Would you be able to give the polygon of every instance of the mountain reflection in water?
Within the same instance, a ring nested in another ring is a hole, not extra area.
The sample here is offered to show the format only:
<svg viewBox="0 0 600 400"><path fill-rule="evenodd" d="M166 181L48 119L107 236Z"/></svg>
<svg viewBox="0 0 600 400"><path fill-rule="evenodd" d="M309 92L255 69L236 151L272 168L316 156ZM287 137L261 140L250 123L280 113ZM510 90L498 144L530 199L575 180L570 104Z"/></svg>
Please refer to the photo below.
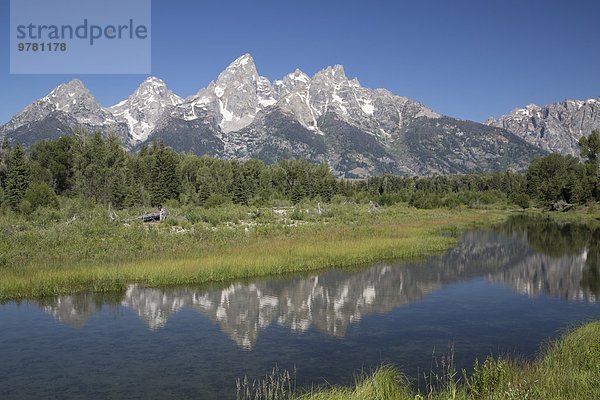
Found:
<svg viewBox="0 0 600 400"><path fill-rule="evenodd" d="M360 321L365 315L388 312L397 307L417 301L446 284L485 276L490 282L504 284L527 296L550 296L569 301L595 302L600 294L600 230L592 230L584 226L554 223L550 221L516 217L494 230L467 232L457 246L440 256L431 257L421 262L394 264L378 264L363 270L327 270L307 277L281 278L267 278L249 283L233 283L226 287L178 288L160 289L131 285L124 294L80 294L32 301L59 321L77 328L82 327L91 316L105 305L130 309L152 330L162 329L171 317L186 306L193 309L213 320L240 347L250 351L255 345L260 331L273 323L287 327L292 331L303 332L311 328L338 337L344 337L350 324Z"/></svg>

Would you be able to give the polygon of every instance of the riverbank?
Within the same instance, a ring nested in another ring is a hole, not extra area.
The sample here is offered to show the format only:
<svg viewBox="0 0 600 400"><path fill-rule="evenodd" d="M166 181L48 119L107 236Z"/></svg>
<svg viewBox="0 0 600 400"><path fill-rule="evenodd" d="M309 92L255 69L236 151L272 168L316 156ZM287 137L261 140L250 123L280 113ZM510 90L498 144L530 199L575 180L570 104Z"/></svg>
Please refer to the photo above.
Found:
<svg viewBox="0 0 600 400"><path fill-rule="evenodd" d="M568 400L575 399L600 399L600 322L590 322L565 334L559 339L547 345L533 362L528 362L513 358L488 358L482 364L476 361L472 372L456 371L450 362L440 376L432 373L432 377L425 390L417 392L399 370L390 366L382 366L373 373L359 377L353 387L333 387L318 389L305 393L294 393L292 379L288 372L278 373L255 385L259 390L250 390L242 383L238 385L238 399L257 399L338 400L368 399L387 400L427 400L448 399L463 400L496 399L501 400L520 399Z"/></svg>
<svg viewBox="0 0 600 400"><path fill-rule="evenodd" d="M164 224L146 224L135 222L123 222L124 218L111 221L104 208L97 206L70 205L71 209L62 206L60 215L41 215L28 220L14 215L3 215L0 225L3 234L0 244L0 300L57 295L91 290L97 292L123 290L128 283L139 283L150 286L192 284L314 270L332 267L348 267L391 259L417 258L440 252L455 244L460 233L468 228L502 222L511 213L501 210L457 209L420 210L402 205L372 209L367 205L345 204L328 204L318 208L310 204L294 208L266 209L232 206L213 209L176 209Z"/></svg>

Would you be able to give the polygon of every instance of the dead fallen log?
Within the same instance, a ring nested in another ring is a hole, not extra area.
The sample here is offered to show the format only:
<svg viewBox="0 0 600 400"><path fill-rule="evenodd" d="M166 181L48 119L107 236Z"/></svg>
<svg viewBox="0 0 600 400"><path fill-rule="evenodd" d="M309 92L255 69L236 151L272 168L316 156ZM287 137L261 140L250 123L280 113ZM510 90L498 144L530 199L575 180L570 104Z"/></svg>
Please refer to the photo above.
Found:
<svg viewBox="0 0 600 400"><path fill-rule="evenodd" d="M161 208L161 209L155 212L143 214L142 215L129 218L127 221L140 220L143 222L160 222L165 220L169 214L169 212L163 208Z"/></svg>
<svg viewBox="0 0 600 400"><path fill-rule="evenodd" d="M564 212L568 211L574 207L574 205L567 202L563 200L559 200L551 205L550 207L550 211L555 211Z"/></svg>

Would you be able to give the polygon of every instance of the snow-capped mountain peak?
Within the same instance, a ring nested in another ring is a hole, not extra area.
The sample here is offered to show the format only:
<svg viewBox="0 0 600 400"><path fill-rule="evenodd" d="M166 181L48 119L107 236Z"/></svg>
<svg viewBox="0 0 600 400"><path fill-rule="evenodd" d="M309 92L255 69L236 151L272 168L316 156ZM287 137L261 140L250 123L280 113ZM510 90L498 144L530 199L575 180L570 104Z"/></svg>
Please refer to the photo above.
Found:
<svg viewBox="0 0 600 400"><path fill-rule="evenodd" d="M40 100L54 106L55 110L67 112L75 111L83 105L94 110L101 108L100 104L96 100L84 84L77 78L66 83L61 84Z"/></svg>
<svg viewBox="0 0 600 400"><path fill-rule="evenodd" d="M580 151L578 143L581 137L589 134L594 130L600 129L600 99L589 99L587 100L567 100L542 106L530 104L523 108L518 108L496 119L490 118L484 122L487 125L504 128L534 145L548 151L578 156Z"/></svg>
<svg viewBox="0 0 600 400"><path fill-rule="evenodd" d="M183 101L180 97L171 92L166 85L161 79L152 76L145 79L129 98L107 109L115 116L118 121L126 124L129 128L130 133L134 140L138 142L144 141L154 128L158 120L167 107L176 105Z"/></svg>
<svg viewBox="0 0 600 400"><path fill-rule="evenodd" d="M127 147L133 149L149 141L161 141L177 150L231 159L258 158L268 163L291 158L301 158L320 163L327 162L338 176L360 178L383 173L409 173L422 174L496 170L508 167L518 169L528 164L530 158L544 153L505 130L442 116L416 101L395 95L384 89L363 88L356 78L349 79L341 65L329 66L310 77L298 69L273 82L259 74L251 54L244 54L233 61L206 87L184 100L171 92L163 81L155 77L147 77L126 100L104 109L78 79L62 84L46 96L25 108L0 129L0 136L27 145L41 139L53 139L68 134L81 125L91 132L98 130L104 134L117 133ZM564 109L586 111L594 107L600 107L600 103L575 101L565 103ZM532 106L523 112L538 113ZM506 156L517 152L518 156Z"/></svg>
<svg viewBox="0 0 600 400"><path fill-rule="evenodd" d="M260 76L257 71L251 54L245 54L235 60L220 74L215 82L211 82L207 88L200 90L194 98L188 100L182 107L186 120L194 120L205 111L214 113L218 115L219 126L222 132L226 133L239 130L250 124L254 119L259 111L275 104L277 100L270 82L267 78Z"/></svg>

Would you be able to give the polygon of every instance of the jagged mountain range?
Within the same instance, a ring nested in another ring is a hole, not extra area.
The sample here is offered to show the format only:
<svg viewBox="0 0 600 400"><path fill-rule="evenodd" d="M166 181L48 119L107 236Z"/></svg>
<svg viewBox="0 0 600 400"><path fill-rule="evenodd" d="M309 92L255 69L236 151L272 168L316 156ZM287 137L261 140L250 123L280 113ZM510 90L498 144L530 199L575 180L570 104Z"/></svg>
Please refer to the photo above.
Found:
<svg viewBox="0 0 600 400"><path fill-rule="evenodd" d="M152 141L162 141L176 150L230 159L259 158L269 163L288 158L304 158L314 162L327 162L339 177L360 178L385 173L422 175L524 169L533 158L551 151L575 154L577 138L600 125L600 100L571 101L542 108L530 107L482 124L444 116L411 99L395 95L384 89L370 89L361 86L357 79L349 79L340 65L323 69L311 77L298 69L273 83L259 74L252 57L246 54L233 61L214 82L184 100L169 90L163 81L155 77L148 77L131 96L111 107L102 107L81 81L76 80L60 85L46 96L28 106L0 128L0 138L5 137L11 142L27 145L41 139L52 139L68 134L77 126L119 135L127 149L135 150Z"/></svg>
<svg viewBox="0 0 600 400"><path fill-rule="evenodd" d="M524 108L518 108L507 114L496 119L492 118L488 119L484 124L506 129L528 142L546 151L579 156L580 152L578 142L581 137L589 135L593 130L600 130L600 98L584 100L565 100L561 102L546 105L541 107L531 103Z"/></svg>

